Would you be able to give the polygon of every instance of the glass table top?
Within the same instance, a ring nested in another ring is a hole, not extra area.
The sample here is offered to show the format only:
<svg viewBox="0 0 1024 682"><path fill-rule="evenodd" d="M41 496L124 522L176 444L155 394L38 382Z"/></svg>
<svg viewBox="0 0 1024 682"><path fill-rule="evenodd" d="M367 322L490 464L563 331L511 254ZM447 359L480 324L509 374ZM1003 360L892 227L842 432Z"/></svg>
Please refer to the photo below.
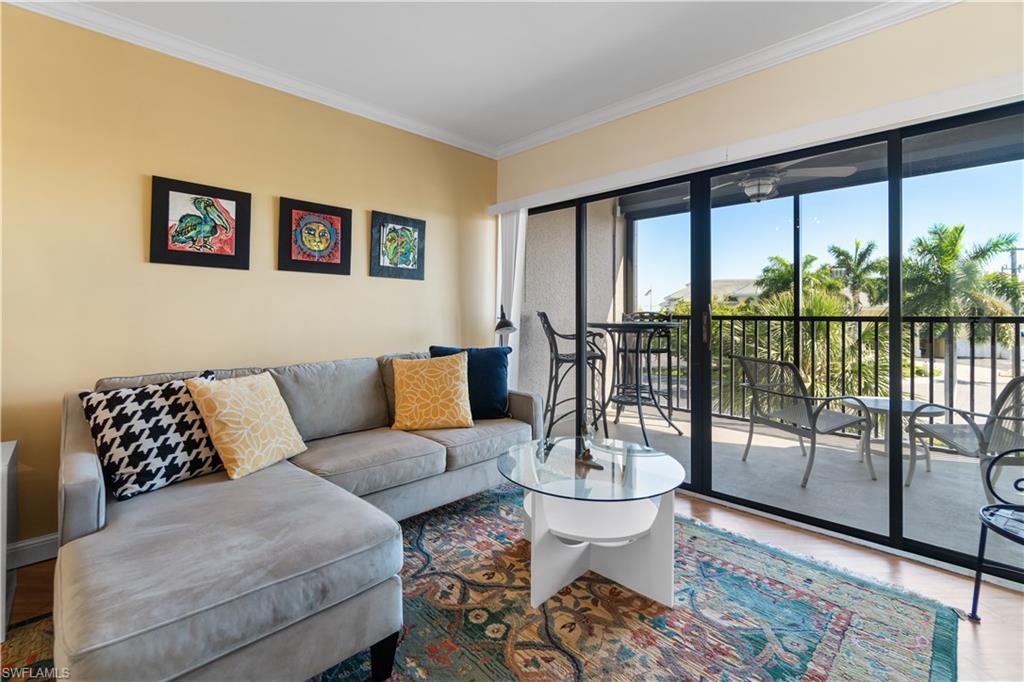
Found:
<svg viewBox="0 0 1024 682"><path fill-rule="evenodd" d="M564 437L547 441L537 440L514 446L501 455L498 461L499 472L509 480L530 491L570 499L596 501L625 501L655 497L678 488L685 478L685 470L677 460L668 454L638 444L615 440Z"/></svg>

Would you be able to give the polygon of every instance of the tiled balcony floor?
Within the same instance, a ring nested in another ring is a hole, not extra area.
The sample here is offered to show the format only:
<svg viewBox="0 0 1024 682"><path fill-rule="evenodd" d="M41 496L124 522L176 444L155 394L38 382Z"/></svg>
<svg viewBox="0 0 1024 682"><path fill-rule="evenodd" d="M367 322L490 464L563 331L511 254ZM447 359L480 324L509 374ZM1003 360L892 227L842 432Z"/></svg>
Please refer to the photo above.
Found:
<svg viewBox="0 0 1024 682"><path fill-rule="evenodd" d="M807 462L794 435L758 426L747 462L741 461L748 425L745 421L715 418L713 426L713 486L715 491L882 534L888 534L888 464L882 455L873 456L877 480L872 481L852 439L827 436L820 439L811 476L806 489L799 486ZM904 531L906 537L975 555L979 534L978 509L986 503L977 460L932 451L932 472L925 471L924 462L920 460L910 487L904 487ZM689 470L691 431L688 413L676 412L673 418L685 435L677 436L657 415L644 413L652 446L674 455ZM1024 548L989 534L988 558L1024 568ZM617 426L609 417L610 436L622 439L643 442L635 411L626 410Z"/></svg>

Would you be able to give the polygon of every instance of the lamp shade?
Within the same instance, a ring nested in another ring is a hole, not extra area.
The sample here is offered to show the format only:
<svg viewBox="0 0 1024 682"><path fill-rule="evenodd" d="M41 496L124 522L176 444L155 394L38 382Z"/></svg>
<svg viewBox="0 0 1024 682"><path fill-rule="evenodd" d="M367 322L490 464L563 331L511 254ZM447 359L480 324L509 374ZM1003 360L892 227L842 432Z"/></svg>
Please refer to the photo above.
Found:
<svg viewBox="0 0 1024 682"><path fill-rule="evenodd" d="M518 328L506 317L503 306L500 306L500 315L494 331L498 333L510 334L516 332Z"/></svg>
<svg viewBox="0 0 1024 682"><path fill-rule="evenodd" d="M751 201L758 202L778 196L778 185L781 179L778 175L772 174L763 174L761 175L749 176L739 181L737 184L745 193Z"/></svg>

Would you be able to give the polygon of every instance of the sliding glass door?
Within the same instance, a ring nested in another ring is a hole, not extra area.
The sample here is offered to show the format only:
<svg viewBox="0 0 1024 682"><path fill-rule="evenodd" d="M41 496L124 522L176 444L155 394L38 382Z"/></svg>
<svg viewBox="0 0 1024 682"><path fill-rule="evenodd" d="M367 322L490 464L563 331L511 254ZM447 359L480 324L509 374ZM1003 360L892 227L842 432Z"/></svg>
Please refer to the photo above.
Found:
<svg viewBox="0 0 1024 682"><path fill-rule="evenodd" d="M558 313L557 325L571 332L590 330L606 361L605 384L587 388L603 411L589 413L582 428L618 438L645 443L678 457L687 469L686 486L699 493L969 567L977 540L977 508L990 501L983 484L986 463L998 449L1024 445L1024 389L1021 347L1024 342L1024 102L946 120L899 129L580 199L577 204L533 211L529 231L549 230L528 245L526 295ZM1021 552L1007 543L993 543L988 571L1020 580ZM612 325L647 321L657 333L617 338ZM1002 494L1024 502L1015 470L1001 478ZM528 331L523 355L547 358ZM537 369L534 389L543 392L546 370ZM578 283L574 306L565 298Z"/></svg>
<svg viewBox="0 0 1024 682"><path fill-rule="evenodd" d="M712 486L713 492L884 536L888 534L888 469L882 439L887 409L887 230L886 144L881 142L810 156L800 156L711 176L712 414Z"/></svg>
<svg viewBox="0 0 1024 682"><path fill-rule="evenodd" d="M903 491L904 533L906 539L968 554L975 552L978 532L977 509L990 501L981 478L990 453L1007 447L1024 445L1022 423L1024 393L1010 385L1021 376L1022 291L1020 279L1024 253L1024 116L1018 115L906 137L903 142L903 286L904 342L909 358L902 389L906 396L943 405L942 409L918 415L926 430L917 453L926 457ZM1024 560L1023 548L997 536L988 544L987 557L1019 568ZM1012 481L1020 477L1019 469L996 479L1003 496L1024 504L1024 491L1013 489ZM1008 432L1003 446L985 446L992 429ZM1009 387L1009 401L1000 400Z"/></svg>
<svg viewBox="0 0 1024 682"><path fill-rule="evenodd" d="M689 359L690 353L690 289L691 276L690 185L685 181L595 201L588 204L587 241L587 283L588 323L607 359L604 385L606 412L596 430L603 435L606 420L610 437L649 445L678 459L687 473L687 482L692 481L691 451Z"/></svg>

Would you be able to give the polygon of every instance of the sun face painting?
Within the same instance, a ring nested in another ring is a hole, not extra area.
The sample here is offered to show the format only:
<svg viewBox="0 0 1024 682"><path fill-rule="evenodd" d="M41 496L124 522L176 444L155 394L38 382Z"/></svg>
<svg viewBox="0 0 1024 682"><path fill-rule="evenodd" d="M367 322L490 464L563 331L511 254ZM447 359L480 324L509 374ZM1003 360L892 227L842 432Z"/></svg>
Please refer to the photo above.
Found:
<svg viewBox="0 0 1024 682"><path fill-rule="evenodd" d="M168 209L167 250L174 251L234 256L236 241L236 201L171 191L168 194Z"/></svg>
<svg viewBox="0 0 1024 682"><path fill-rule="evenodd" d="M407 226L388 223L382 226L381 232L379 262L383 266L416 270L418 266L418 233L416 229Z"/></svg>
<svg viewBox="0 0 1024 682"><path fill-rule="evenodd" d="M291 210L291 256L293 260L339 264L341 260L341 251L339 235L341 230L341 218L338 216L319 214L301 210Z"/></svg>

